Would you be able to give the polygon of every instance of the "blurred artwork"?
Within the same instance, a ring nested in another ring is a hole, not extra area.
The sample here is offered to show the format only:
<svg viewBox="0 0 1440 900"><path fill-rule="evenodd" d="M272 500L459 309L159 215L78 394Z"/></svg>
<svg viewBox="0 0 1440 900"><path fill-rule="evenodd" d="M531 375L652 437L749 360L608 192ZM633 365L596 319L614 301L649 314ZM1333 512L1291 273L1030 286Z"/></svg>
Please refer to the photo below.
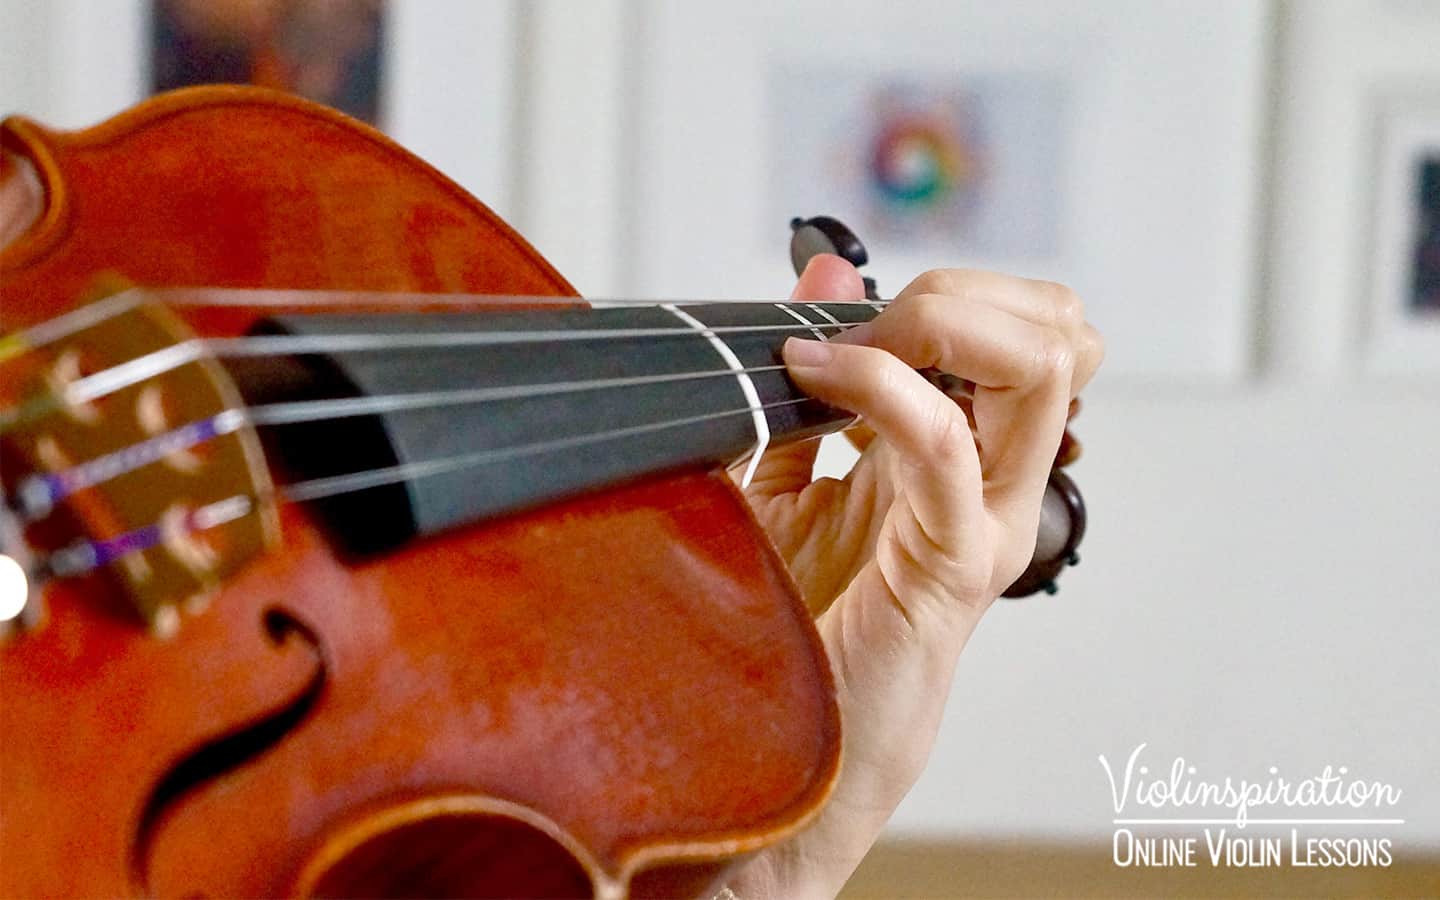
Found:
<svg viewBox="0 0 1440 900"><path fill-rule="evenodd" d="M206 83L252 84L289 91L335 108L372 124L378 121L382 48L383 0L154 0L152 8L152 84L155 91Z"/></svg>
<svg viewBox="0 0 1440 900"><path fill-rule="evenodd" d="M1367 338L1367 364L1375 373L1387 374L1440 373L1440 98L1403 95L1382 106L1377 175L1375 179L1376 209L1373 223L1372 296Z"/></svg>
<svg viewBox="0 0 1440 900"><path fill-rule="evenodd" d="M1417 230L1412 263L1410 303L1413 312L1430 315L1440 315L1440 148L1417 159L1417 175L1416 216Z"/></svg>
<svg viewBox="0 0 1440 900"><path fill-rule="evenodd" d="M776 217L817 209L852 218L867 237L920 250L931 249L1000 258L1048 258L1058 254L1065 97L1061 79L1041 74L1006 74L917 78L880 78L827 69L780 69L775 85L776 121L783 123L774 140Z"/></svg>

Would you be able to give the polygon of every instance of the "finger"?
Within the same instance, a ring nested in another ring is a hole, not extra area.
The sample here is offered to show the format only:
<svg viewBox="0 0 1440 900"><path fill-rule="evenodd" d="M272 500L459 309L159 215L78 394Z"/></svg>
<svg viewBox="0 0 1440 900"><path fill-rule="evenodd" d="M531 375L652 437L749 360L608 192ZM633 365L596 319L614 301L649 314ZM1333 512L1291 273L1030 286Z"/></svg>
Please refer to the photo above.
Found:
<svg viewBox="0 0 1440 900"><path fill-rule="evenodd" d="M895 298L898 303L923 294L935 294L969 298L999 307L1025 320L1062 331L1075 343L1076 360L1072 383L1072 396L1078 394L1091 379L1103 359L1104 349L1099 333L1085 321L1084 304L1078 295L1065 285L1047 281L1023 278L985 271L962 269L938 269L925 272L913 280Z"/></svg>
<svg viewBox="0 0 1440 900"><path fill-rule="evenodd" d="M1063 285L987 271L964 269L935 269L917 276L895 298L896 303L922 294L937 294L983 301L1034 323L1067 331L1085 321L1083 304L1075 293Z"/></svg>
<svg viewBox="0 0 1440 900"><path fill-rule="evenodd" d="M1062 373L1031 390L1021 391L979 387L972 402L978 437L984 449L985 493L987 505L1015 539L1003 564L1010 581L1021 574L1033 552L1043 500L1051 472L1060 451L1068 413L1068 373Z"/></svg>
<svg viewBox="0 0 1440 900"><path fill-rule="evenodd" d="M967 419L954 402L892 354L876 348L791 338L784 344L784 359L796 384L812 396L863 416L871 428L897 450L907 469L903 489L924 534L939 550L954 555L964 535L984 520L979 458Z"/></svg>
<svg viewBox="0 0 1440 900"><path fill-rule="evenodd" d="M864 299L865 293L863 280L853 265L839 256L831 254L819 254L811 258L791 295L792 301L850 301Z"/></svg>
<svg viewBox="0 0 1440 900"><path fill-rule="evenodd" d="M764 498L800 490L811 482L820 441L806 440L768 449L757 467L747 492L750 496ZM836 254L818 254L810 260L791 294L791 301L845 301L865 298L863 280L853 265ZM739 482L737 468L732 468L731 473Z"/></svg>
<svg viewBox="0 0 1440 900"><path fill-rule="evenodd" d="M1077 396L1091 380L1103 361L1105 353L1104 341L1098 330L1086 322L1078 335L1077 354L1075 372L1072 378L1071 397Z"/></svg>
<svg viewBox="0 0 1440 900"><path fill-rule="evenodd" d="M933 368L990 388L1012 388L1028 386L1042 376L1045 353L1068 349L1069 342L1061 332L1029 321L995 305L968 296L926 294L895 301L874 319L833 338L832 343L857 344L889 350L916 369Z"/></svg>
<svg viewBox="0 0 1440 900"><path fill-rule="evenodd" d="M1071 375L1069 395L1076 398L1093 377L1104 358L1104 342L1098 331L1086 322L1077 332L1072 344L1074 361ZM877 346L875 320L849 328L830 339L836 342ZM950 296L949 301L958 307L963 301ZM950 374L963 377L962 373L946 371ZM938 295L923 295L929 299ZM896 305L892 303L890 309L897 309Z"/></svg>
<svg viewBox="0 0 1440 900"><path fill-rule="evenodd" d="M1002 308L967 295L947 296L921 293L896 302L860 330L847 333L842 343L857 341L890 352L912 368L936 368L976 383L972 407L983 455L987 505L1020 533L1039 515L1039 505L1064 426L1075 362L1074 345L1061 331L1026 320Z"/></svg>

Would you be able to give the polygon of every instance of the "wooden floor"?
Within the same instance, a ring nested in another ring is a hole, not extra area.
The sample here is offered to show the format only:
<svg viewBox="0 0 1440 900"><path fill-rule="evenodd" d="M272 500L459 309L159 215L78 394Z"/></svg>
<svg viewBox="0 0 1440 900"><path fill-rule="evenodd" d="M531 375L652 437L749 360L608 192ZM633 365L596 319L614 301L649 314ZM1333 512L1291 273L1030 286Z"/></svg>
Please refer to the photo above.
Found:
<svg viewBox="0 0 1440 900"><path fill-rule="evenodd" d="M1280 898L1303 897L1348 898L1440 898L1440 849L1424 852L1397 847L1390 867L1331 869L1296 868L1288 865L1272 868L1214 868L1206 861L1196 868L1119 868L1112 862L1110 845L1078 846L1015 841L994 843L947 843L889 842L875 847L840 896L846 900L899 900L973 897L1056 898L1105 897L1131 898L1170 897Z"/></svg>

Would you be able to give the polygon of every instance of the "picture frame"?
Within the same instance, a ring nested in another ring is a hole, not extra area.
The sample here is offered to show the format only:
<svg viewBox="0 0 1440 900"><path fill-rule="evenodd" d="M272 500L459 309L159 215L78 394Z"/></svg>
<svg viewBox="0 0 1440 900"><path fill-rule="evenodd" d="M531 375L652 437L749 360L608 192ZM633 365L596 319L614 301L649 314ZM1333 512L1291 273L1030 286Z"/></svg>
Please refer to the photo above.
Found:
<svg viewBox="0 0 1440 900"><path fill-rule="evenodd" d="M384 58L380 80L379 128L506 217L516 214L517 195L512 175L516 154L517 67L523 51L520 3L516 0L447 4L441 16L428 4L392 0L384 5ZM6 23L16 28L16 49L23 34L27 56L23 65L0 64L0 93L8 102L7 111L22 113L53 128L77 129L94 125L141 101L152 91L152 0L106 0L104 15L96 15L94 0L52 0L44 4L24 4L22 20Z"/></svg>
<svg viewBox="0 0 1440 900"><path fill-rule="evenodd" d="M1364 370L1373 375L1440 375L1440 89L1431 96L1396 98L1381 103L1377 168L1374 178L1375 202L1369 293L1363 352Z"/></svg>

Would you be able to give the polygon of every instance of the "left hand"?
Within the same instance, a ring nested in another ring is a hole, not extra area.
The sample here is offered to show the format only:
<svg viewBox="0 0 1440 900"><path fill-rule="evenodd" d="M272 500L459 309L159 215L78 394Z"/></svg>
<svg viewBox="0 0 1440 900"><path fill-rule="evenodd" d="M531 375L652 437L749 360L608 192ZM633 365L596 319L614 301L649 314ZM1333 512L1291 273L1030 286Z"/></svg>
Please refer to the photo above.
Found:
<svg viewBox="0 0 1440 900"><path fill-rule="evenodd" d="M834 794L816 822L793 840L758 854L729 885L740 898L834 896L922 771L939 727L958 655L985 610L1025 569L1033 552L1043 494L1072 400L1096 371L1104 349L1074 293L1059 285L978 271L936 270L919 276L874 320L826 343L791 338L784 355L792 379L807 394L864 417L855 439L863 454L845 479L811 479L818 441L776 448L764 456L746 496L786 561L812 610L832 663L845 730L843 768ZM814 258L792 295L802 301L862 299L859 273L836 256ZM973 401L964 408L917 373L930 366L976 383Z"/></svg>

